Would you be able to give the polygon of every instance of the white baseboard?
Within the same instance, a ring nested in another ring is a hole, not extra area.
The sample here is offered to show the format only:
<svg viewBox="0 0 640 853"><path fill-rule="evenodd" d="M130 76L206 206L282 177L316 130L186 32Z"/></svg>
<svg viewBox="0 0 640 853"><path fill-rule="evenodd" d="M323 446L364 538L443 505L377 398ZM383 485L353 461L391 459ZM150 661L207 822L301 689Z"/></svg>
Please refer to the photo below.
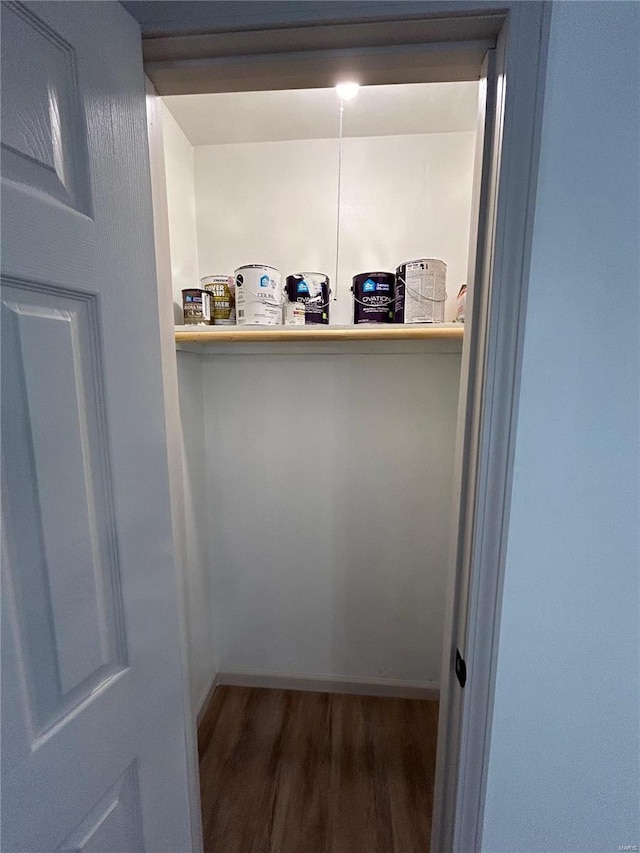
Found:
<svg viewBox="0 0 640 853"><path fill-rule="evenodd" d="M216 687L219 683L217 674L215 674L212 680L201 696L197 704L196 711L196 726L199 727L205 712L208 707Z"/></svg>
<svg viewBox="0 0 640 853"><path fill-rule="evenodd" d="M327 675L290 674L267 672L237 671L235 672L219 672L212 686L212 690L218 685L253 687L347 694L403 698L435 700L439 699L440 687L439 682L407 682L388 679Z"/></svg>

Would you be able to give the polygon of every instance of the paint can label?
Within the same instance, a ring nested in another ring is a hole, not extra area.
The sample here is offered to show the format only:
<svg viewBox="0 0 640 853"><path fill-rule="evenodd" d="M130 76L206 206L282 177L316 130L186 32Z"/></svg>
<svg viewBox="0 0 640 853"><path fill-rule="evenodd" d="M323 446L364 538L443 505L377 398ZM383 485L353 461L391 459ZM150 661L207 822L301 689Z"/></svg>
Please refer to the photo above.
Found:
<svg viewBox="0 0 640 853"><path fill-rule="evenodd" d="M305 306L303 303L293 302L285 302L284 307L284 323L288 326L305 326Z"/></svg>
<svg viewBox="0 0 640 853"><path fill-rule="evenodd" d="M445 318L446 290L446 264L438 259L422 259L402 264L397 270L397 289L394 321L402 323L443 323Z"/></svg>
<svg viewBox="0 0 640 853"><path fill-rule="evenodd" d="M279 271L272 267L257 265L239 267L235 272L236 320L239 325L282 325L283 319L282 303L283 299L282 277Z"/></svg>
<svg viewBox="0 0 640 853"><path fill-rule="evenodd" d="M208 291L210 295L212 320L214 324L228 325L235 323L235 281L233 277L225 275L212 275L201 279L202 288Z"/></svg>
<svg viewBox="0 0 640 853"><path fill-rule="evenodd" d="M361 273L353 278L352 290L354 305L354 324L375 323L383 323L390 322L393 312L393 304L395 288L395 277L392 273L382 272Z"/></svg>
<svg viewBox="0 0 640 853"><path fill-rule="evenodd" d="M210 303L210 296L208 291L195 288L182 290L184 323L187 324L200 324L209 325L211 320Z"/></svg>
<svg viewBox="0 0 640 853"><path fill-rule="evenodd" d="M329 278L325 274L319 273L302 272L290 275L286 278L285 291L286 303L299 303L305 306L305 324L329 324L330 285Z"/></svg>

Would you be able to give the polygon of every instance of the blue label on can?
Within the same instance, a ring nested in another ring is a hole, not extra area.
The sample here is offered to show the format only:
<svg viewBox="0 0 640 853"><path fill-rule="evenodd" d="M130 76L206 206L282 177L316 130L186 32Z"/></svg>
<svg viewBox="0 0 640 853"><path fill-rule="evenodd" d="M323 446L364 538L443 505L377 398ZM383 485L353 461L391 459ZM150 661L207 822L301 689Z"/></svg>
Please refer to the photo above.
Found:
<svg viewBox="0 0 640 853"><path fill-rule="evenodd" d="M309 293L309 289L307 284L306 281L302 280L298 283L297 288L297 292L300 293Z"/></svg>
<svg viewBox="0 0 640 853"><path fill-rule="evenodd" d="M376 289L376 285L374 281L370 279L368 279L364 282L363 287L363 292L374 292Z"/></svg>
<svg viewBox="0 0 640 853"><path fill-rule="evenodd" d="M261 276L260 281L260 287L264 288L269 286L270 282L270 280L269 275L264 274L266 275Z"/></svg>

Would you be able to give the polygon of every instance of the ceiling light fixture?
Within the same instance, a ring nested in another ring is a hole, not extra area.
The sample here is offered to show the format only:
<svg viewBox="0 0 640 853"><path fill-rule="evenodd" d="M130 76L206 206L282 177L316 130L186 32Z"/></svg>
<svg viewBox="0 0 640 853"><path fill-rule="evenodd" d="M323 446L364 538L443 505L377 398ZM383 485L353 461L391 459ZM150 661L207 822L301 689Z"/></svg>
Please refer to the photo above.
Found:
<svg viewBox="0 0 640 853"><path fill-rule="evenodd" d="M336 85L335 89L337 94L342 101L349 101L356 97L360 87L358 83L354 82L343 82Z"/></svg>

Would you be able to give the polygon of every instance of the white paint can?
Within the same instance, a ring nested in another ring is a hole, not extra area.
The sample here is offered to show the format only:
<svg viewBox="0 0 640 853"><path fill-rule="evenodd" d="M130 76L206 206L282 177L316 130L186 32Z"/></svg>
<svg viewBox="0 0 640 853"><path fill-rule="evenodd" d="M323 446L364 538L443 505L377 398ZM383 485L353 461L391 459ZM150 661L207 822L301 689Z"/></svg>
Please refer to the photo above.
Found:
<svg viewBox="0 0 640 853"><path fill-rule="evenodd" d="M446 263L439 259L420 259L406 262L396 269L396 290L394 323L443 323L445 318L446 288Z"/></svg>
<svg viewBox="0 0 640 853"><path fill-rule="evenodd" d="M238 325L282 325L283 290L281 273L275 268L264 265L246 265L237 269L234 274L236 285L236 321Z"/></svg>

